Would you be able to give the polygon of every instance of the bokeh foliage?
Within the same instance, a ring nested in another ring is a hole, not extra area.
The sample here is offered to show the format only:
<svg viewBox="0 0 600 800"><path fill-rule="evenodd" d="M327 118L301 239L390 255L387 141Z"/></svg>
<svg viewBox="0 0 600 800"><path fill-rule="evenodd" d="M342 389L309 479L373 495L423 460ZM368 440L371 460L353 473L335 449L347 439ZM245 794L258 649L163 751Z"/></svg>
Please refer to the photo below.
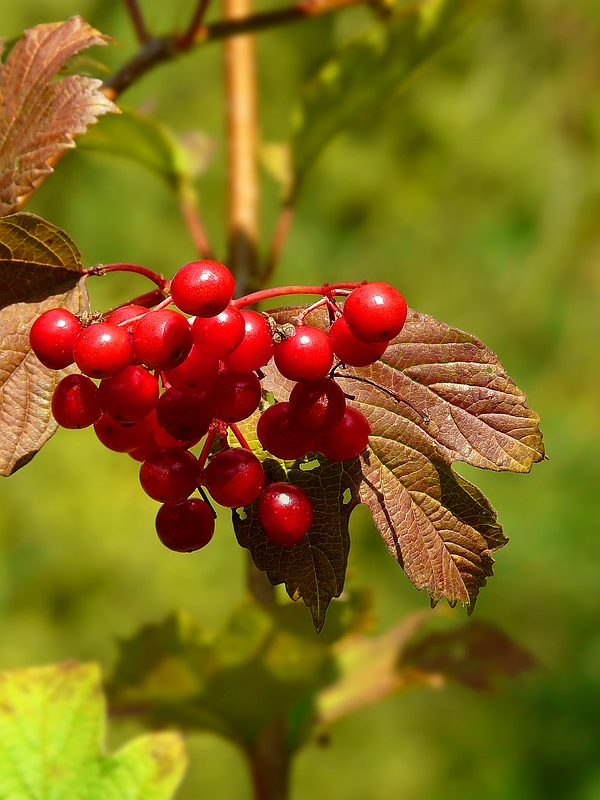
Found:
<svg viewBox="0 0 600 800"><path fill-rule="evenodd" d="M595 0L498 0L434 62L426 66L395 101L386 103L325 151L302 190L297 217L277 275L278 283L354 280L375 276L399 285L413 307L469 331L491 346L541 415L550 459L529 477L464 473L489 495L511 540L498 556L493 579L481 598L475 614L499 625L534 653L542 667L523 682L506 685L494 695L472 694L461 688L406 693L336 724L329 747L309 746L296 764L294 800L322 797L385 800L391 796L435 800L442 796L520 800L593 800L600 795L600 656L598 580L598 438L600 295L600 10ZM193 613L207 629L217 630L242 595L244 560L225 518L211 548L190 558L164 552L152 534L154 507L138 490L135 465L98 447L89 433L61 432L27 468L0 485L0 628L3 668L75 657L112 663L114 635L125 636L179 607ZM70 153L28 208L68 231L81 248L86 266L101 261L136 261L169 273L195 256L171 194L151 173L127 162L78 151ZM223 121L219 46L215 45L158 70L123 98L132 107L150 109L180 134L197 129L218 141L215 157L197 184L205 220L216 246L223 252ZM322 64L333 41L343 42L367 25L369 13L359 9L260 36L259 45L263 139L275 143L287 135L293 100L302 82ZM373 586L380 630L393 626L409 611L426 605L389 557L363 508L352 515L351 584ZM117 0L30 0L3 8L3 35L10 39L29 26L78 13L124 44L90 55L115 66L134 51L133 35ZM206 794L224 800L250 797L242 764L229 746L205 735L191 739L192 769L179 795L184 800ZM92 300L102 309L144 289L135 279L110 276L99 282ZM146 0L149 21L161 31L184 25L193 2L167 4ZM271 230L279 187L265 175L264 230Z"/></svg>

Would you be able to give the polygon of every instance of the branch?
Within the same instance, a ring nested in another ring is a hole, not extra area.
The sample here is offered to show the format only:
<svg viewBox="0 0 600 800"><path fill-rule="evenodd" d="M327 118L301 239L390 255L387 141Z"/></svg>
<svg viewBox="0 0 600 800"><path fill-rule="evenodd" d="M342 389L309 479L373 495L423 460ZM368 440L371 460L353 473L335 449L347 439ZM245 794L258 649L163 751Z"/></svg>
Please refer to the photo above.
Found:
<svg viewBox="0 0 600 800"><path fill-rule="evenodd" d="M173 35L149 39L135 56L104 83L104 93L112 100L125 91L134 83L160 63L170 60L187 51L192 47L248 33L253 33L335 12L354 5L367 3L371 4L373 0L307 0L277 11L250 14L238 19L227 19L199 27L195 33L193 40L188 42L185 35Z"/></svg>
<svg viewBox="0 0 600 800"><path fill-rule="evenodd" d="M196 37L203 26L202 24L210 2L210 0L199 0L196 10L187 31L179 40L179 48L182 52L186 50L193 44Z"/></svg>
<svg viewBox="0 0 600 800"><path fill-rule="evenodd" d="M124 0L139 42L143 44L147 42L150 38L149 34L146 28L141 11L138 4L137 0Z"/></svg>
<svg viewBox="0 0 600 800"><path fill-rule="evenodd" d="M288 234L294 215L294 209L291 202L287 202L282 207L276 224L271 243L264 267L257 283L259 288L265 286L269 281L274 271Z"/></svg>
<svg viewBox="0 0 600 800"><path fill-rule="evenodd" d="M183 187L177 192L177 196L181 212L191 238L201 257L205 259L213 259L213 253L199 212L195 193L191 187Z"/></svg>

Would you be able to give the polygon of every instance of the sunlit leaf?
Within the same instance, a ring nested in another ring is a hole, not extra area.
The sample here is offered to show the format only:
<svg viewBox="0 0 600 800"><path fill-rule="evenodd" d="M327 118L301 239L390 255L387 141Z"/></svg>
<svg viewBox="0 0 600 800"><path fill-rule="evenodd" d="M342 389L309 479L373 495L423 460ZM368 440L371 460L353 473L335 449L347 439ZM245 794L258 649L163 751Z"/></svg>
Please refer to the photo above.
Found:
<svg viewBox="0 0 600 800"><path fill-rule="evenodd" d="M185 769L186 758L181 737L175 733L152 734L135 739L111 757L104 753L105 712L100 672L96 665L71 662L48 667L32 668L0 673L0 797L10 800L58 800L62 797L95 800L166 800L172 798Z"/></svg>
<svg viewBox="0 0 600 800"><path fill-rule="evenodd" d="M81 50L90 46L106 44L109 40L86 23L81 17L76 16L65 22L40 25L28 30L11 50L5 64L0 65L0 217L16 211L30 194L52 170L52 163L65 149L74 147L74 138L81 134L103 114L119 110L102 92L100 80L77 75L71 75L54 80L65 63Z"/></svg>
<svg viewBox="0 0 600 800"><path fill-rule="evenodd" d="M296 122L291 140L292 160L296 187L301 183L308 169L326 145L341 132L360 122L376 117L380 109L421 65L451 39L481 4L481 0L422 0L402 9L385 22L380 22L339 50L304 87L295 116Z"/></svg>
<svg viewBox="0 0 600 800"><path fill-rule="evenodd" d="M88 299L78 250L67 234L35 215L22 212L0 219L0 473L7 476L26 464L57 429L50 410L51 399L55 386L71 369L54 371L43 366L30 349L29 332L31 325L44 310L60 306L77 313L88 311Z"/></svg>

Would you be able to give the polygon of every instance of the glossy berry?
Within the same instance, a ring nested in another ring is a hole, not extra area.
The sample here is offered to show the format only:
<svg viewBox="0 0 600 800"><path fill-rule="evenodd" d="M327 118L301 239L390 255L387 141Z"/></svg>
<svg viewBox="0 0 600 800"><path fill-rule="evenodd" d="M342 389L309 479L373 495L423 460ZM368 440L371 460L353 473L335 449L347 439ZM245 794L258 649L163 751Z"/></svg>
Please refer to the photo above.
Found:
<svg viewBox="0 0 600 800"><path fill-rule="evenodd" d="M152 425L149 416L134 423L122 424L104 413L94 424L94 429L97 437L104 446L113 451L123 453L128 453L140 448L151 437Z"/></svg>
<svg viewBox="0 0 600 800"><path fill-rule="evenodd" d="M346 406L345 396L339 385L333 380L329 378L323 378L317 381L297 383L292 390L289 400L290 410L290 415L295 419L298 426L307 432L317 435L325 434L334 428L342 419Z"/></svg>
<svg viewBox="0 0 600 800"><path fill-rule="evenodd" d="M329 335L325 331L313 326L302 325L295 329L295 335L289 336L281 342L276 345L274 356L275 364L283 376L294 381L315 381L326 376L332 366L334 355Z"/></svg>
<svg viewBox="0 0 600 800"><path fill-rule="evenodd" d="M254 372L239 372L227 369L222 369L212 386L206 393L204 397L208 411L217 419L230 423L240 421L247 418L258 408L261 398L261 387L259 379Z"/></svg>
<svg viewBox="0 0 600 800"><path fill-rule="evenodd" d="M174 277L171 283L171 295L175 304L184 312L199 317L213 317L223 312L231 300L234 290L234 277L227 267L219 262L210 260L204 260L189 263L181 268Z"/></svg>
<svg viewBox="0 0 600 800"><path fill-rule="evenodd" d="M149 416L151 427L151 432L149 438L137 449L129 452L129 455L136 461L143 462L147 460L151 454L162 448L175 448L188 449L198 443L199 439L190 440L185 442L177 439L169 435L158 423L155 410Z"/></svg>
<svg viewBox="0 0 600 800"><path fill-rule="evenodd" d="M188 498L197 486L198 474L198 463L196 457L188 451L180 448L164 448L153 452L142 465L140 471L140 482L143 489L151 498L163 503L180 502Z"/></svg>
<svg viewBox="0 0 600 800"><path fill-rule="evenodd" d="M136 357L151 369L168 370L175 368L185 360L192 348L192 337L191 328L187 318L175 311L168 309L149 312L139 320L135 327L133 341Z"/></svg>
<svg viewBox="0 0 600 800"><path fill-rule="evenodd" d="M203 499L193 498L176 504L164 504L159 510L156 517L156 530L159 538L163 545L174 551L181 552L191 552L199 549L207 545L213 537L215 525L214 515L210 507Z"/></svg>
<svg viewBox="0 0 600 800"><path fill-rule="evenodd" d="M202 476L202 481L216 502L225 507L232 508L237 508L249 505L256 500L264 486L265 474L259 459L250 451L244 448L229 448L214 455L205 469Z"/></svg>
<svg viewBox="0 0 600 800"><path fill-rule="evenodd" d="M131 363L134 357L132 343L126 330L111 324L101 322L90 325L79 334L74 343L73 352L75 362L81 371L90 377L102 379L115 376Z"/></svg>
<svg viewBox="0 0 600 800"><path fill-rule="evenodd" d="M123 423L131 423L148 416L155 407L159 398L159 386L157 378L141 366L130 365L116 376L102 380L98 388L98 400L103 411L117 421Z"/></svg>
<svg viewBox="0 0 600 800"><path fill-rule="evenodd" d="M101 409L97 399L97 387L87 376L76 374L65 376L57 385L52 398L52 413L57 423L64 428L75 429L84 428L93 424L101 415Z"/></svg>
<svg viewBox="0 0 600 800"><path fill-rule="evenodd" d="M223 363L230 369L240 372L250 372L261 368L269 362L274 353L275 345L271 328L267 320L263 315L251 310L242 310L242 315L244 319L245 331L243 341L227 356L223 357Z"/></svg>
<svg viewBox="0 0 600 800"><path fill-rule="evenodd" d="M270 406L261 414L257 424L257 436L263 448L276 457L285 460L294 460L302 457L315 449L315 434L309 433L299 425L297 421L290 413L290 404L286 402L281 402Z"/></svg>
<svg viewBox="0 0 600 800"><path fill-rule="evenodd" d="M387 347L388 342L378 343L367 343L360 340L352 333L345 318L343 316L336 319L332 325L329 333L335 355L345 364L357 367L363 367L375 363L383 354Z"/></svg>
<svg viewBox="0 0 600 800"><path fill-rule="evenodd" d="M147 308L133 304L119 307L110 313L105 320L108 324L117 325L124 328L132 336L139 317L150 312Z"/></svg>
<svg viewBox="0 0 600 800"><path fill-rule="evenodd" d="M194 343L204 354L218 358L222 358L228 355L241 344L245 334L245 323L243 314L234 306L229 304L226 309L219 314L210 318L196 317L192 326Z"/></svg>
<svg viewBox="0 0 600 800"><path fill-rule="evenodd" d="M212 416L207 409L203 399L196 395L181 392L175 388L171 387L162 394L156 407L156 419L161 428L174 438L183 442L202 438L207 432L212 420Z"/></svg>
<svg viewBox="0 0 600 800"><path fill-rule="evenodd" d="M345 461L355 457L365 449L368 443L370 431L370 425L362 413L351 407L347 407L341 422L330 432L318 438L315 448L331 461Z"/></svg>
<svg viewBox="0 0 600 800"><path fill-rule="evenodd" d="M163 376L168 384L182 392L194 394L200 394L206 391L214 382L219 371L219 362L217 358L204 354L197 346L193 346L185 360L175 368L163 371Z"/></svg>
<svg viewBox="0 0 600 800"><path fill-rule="evenodd" d="M258 509L258 519L265 532L268 539L279 546L287 547L292 546L302 539L310 528L313 520L314 511L312 502L306 493L296 485L283 482L269 484L262 492L259 498Z"/></svg>
<svg viewBox="0 0 600 800"><path fill-rule="evenodd" d="M73 349L74 343L82 328L80 321L69 310L62 308L55 308L43 312L34 322L30 331L30 345L40 362L49 369L58 370L66 367L73 363Z"/></svg>
<svg viewBox="0 0 600 800"><path fill-rule="evenodd" d="M393 287L386 283L373 282L364 284L356 288L348 297L344 305L343 314L351 330L359 340L369 343L377 343L388 342L399 334L404 325L407 314L407 305L402 295Z"/></svg>

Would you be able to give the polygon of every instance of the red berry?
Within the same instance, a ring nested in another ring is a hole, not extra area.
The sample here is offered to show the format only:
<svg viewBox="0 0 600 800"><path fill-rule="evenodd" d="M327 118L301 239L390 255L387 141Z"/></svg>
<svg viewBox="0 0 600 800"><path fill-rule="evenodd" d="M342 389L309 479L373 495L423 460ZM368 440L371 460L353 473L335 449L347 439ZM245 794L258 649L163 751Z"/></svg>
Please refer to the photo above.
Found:
<svg viewBox="0 0 600 800"><path fill-rule="evenodd" d="M306 431L316 435L322 435L333 429L342 419L346 406L345 394L336 382L329 378L323 378L317 381L297 383L292 390L289 400L290 414L296 421L297 425Z"/></svg>
<svg viewBox="0 0 600 800"><path fill-rule="evenodd" d="M219 362L217 358L205 354L194 345L185 360L175 368L163 371L163 378L173 387L182 392L194 394L200 394L206 391L214 382L219 371Z"/></svg>
<svg viewBox="0 0 600 800"><path fill-rule="evenodd" d="M30 345L35 354L42 364L50 369L57 370L62 369L73 363L73 349L74 343L82 328L80 321L69 310L62 308L56 308L43 312L34 322L30 331Z"/></svg>
<svg viewBox="0 0 600 800"><path fill-rule="evenodd" d="M194 343L205 354L218 358L222 358L230 354L243 340L245 332L245 323L243 314L234 306L229 304L226 309L216 316L208 318L196 317L192 327Z"/></svg>
<svg viewBox="0 0 600 800"><path fill-rule="evenodd" d="M212 421L212 416L208 411L203 399L196 395L181 392L173 387L164 392L160 398L156 407L156 419L161 428L174 438L183 442L200 439L206 434Z"/></svg>
<svg viewBox="0 0 600 800"><path fill-rule="evenodd" d="M274 356L275 364L283 376L294 381L315 381L326 376L332 366L334 354L329 336L325 331L313 326L302 325L295 329L295 335L290 336L276 345Z"/></svg>
<svg viewBox="0 0 600 800"><path fill-rule="evenodd" d="M85 375L73 374L62 379L55 388L52 399L52 413L57 423L64 428L75 429L87 427L94 423L101 415L101 409L97 399L97 386Z"/></svg>
<svg viewBox="0 0 600 800"><path fill-rule="evenodd" d="M152 453L142 465L140 471L140 482L143 489L151 498L163 503L177 503L187 499L197 486L198 476L198 463L196 457L188 451L180 448L163 448Z"/></svg>
<svg viewBox="0 0 600 800"><path fill-rule="evenodd" d="M315 449L315 434L309 433L300 426L297 421L290 413L290 404L286 402L280 402L268 407L261 415L257 424L257 436L263 448L276 457L285 460L294 460L302 457Z"/></svg>
<svg viewBox="0 0 600 800"><path fill-rule="evenodd" d="M148 416L157 404L159 396L159 386L157 378L141 366L130 365L116 376L102 380L98 388L98 400L103 411L117 421L124 423L131 423Z"/></svg>
<svg viewBox="0 0 600 800"><path fill-rule="evenodd" d="M138 320L137 318L150 312L147 308L133 304L120 307L111 312L107 317L105 321L109 324L116 325L125 329L132 336ZM135 319L134 323L129 321Z"/></svg>
<svg viewBox="0 0 600 800"><path fill-rule="evenodd" d="M242 310L242 315L244 319L245 331L243 341L230 354L222 359L224 364L230 369L240 372L250 372L258 369L267 364L274 352L275 344L270 326L266 318L260 313L250 310Z"/></svg>
<svg viewBox="0 0 600 800"><path fill-rule="evenodd" d="M184 312L199 317L213 317L223 312L231 300L234 290L234 277L227 267L219 262L210 260L204 260L189 263L181 268L174 277L171 283L171 295L175 304Z"/></svg>
<svg viewBox="0 0 600 800"><path fill-rule="evenodd" d="M126 330L107 323L100 322L91 325L83 330L76 338L73 349L74 360L81 371L92 378L108 378L118 374L132 362L134 356L132 344Z"/></svg>
<svg viewBox="0 0 600 800"><path fill-rule="evenodd" d="M369 343L377 343L388 342L399 334L404 325L407 314L407 305L402 295L393 287L386 283L373 282L364 284L356 288L348 297L344 305L343 313L350 329L359 340Z"/></svg>
<svg viewBox="0 0 600 800"><path fill-rule="evenodd" d="M302 539L311 527L314 513L313 505L307 494L300 488L293 484L280 482L268 485L261 493L258 504L258 518L269 540L278 545L286 547L292 546Z"/></svg>
<svg viewBox="0 0 600 800"><path fill-rule="evenodd" d="M152 425L149 416L136 422L123 425L104 413L94 424L95 433L102 444L109 449L116 452L129 453L141 447L151 437Z"/></svg>
<svg viewBox="0 0 600 800"><path fill-rule="evenodd" d="M265 477L263 468L258 458L250 451L244 448L231 448L221 451L212 457L202 476L203 483L217 503L227 508L237 508L250 505L259 495L264 485Z"/></svg>
<svg viewBox="0 0 600 800"><path fill-rule="evenodd" d="M187 318L175 311L168 309L149 312L139 320L135 327L133 340L136 357L151 369L168 370L176 367L184 361L188 355L192 346L192 337L191 328Z"/></svg>
<svg viewBox="0 0 600 800"><path fill-rule="evenodd" d="M130 456L137 461L142 462L146 461L152 453L162 448L171 447L186 449L190 448L198 443L199 439L184 442L176 439L168 434L158 423L156 417L156 411L153 411L149 416L151 424L151 432L149 438L136 450L129 452Z"/></svg>
<svg viewBox="0 0 600 800"><path fill-rule="evenodd" d="M210 507L203 499L193 498L176 504L164 504L159 510L156 517L156 530L159 538L163 545L174 551L181 552L191 552L199 549L207 545L213 537L215 525L214 515Z"/></svg>
<svg viewBox="0 0 600 800"><path fill-rule="evenodd" d="M362 413L351 407L347 407L341 421L333 430L317 439L316 449L331 461L345 461L355 457L365 449L368 443L370 431L370 425Z"/></svg>
<svg viewBox="0 0 600 800"><path fill-rule="evenodd" d="M254 372L238 372L227 369L222 369L212 386L206 393L204 397L207 408L214 417L228 423L240 421L250 416L259 406L262 392L259 379Z"/></svg>
<svg viewBox="0 0 600 800"><path fill-rule="evenodd" d="M330 336L335 354L344 364L357 367L362 367L375 363L383 354L387 347L387 342L371 344L357 339L350 329L344 317L338 317L330 328Z"/></svg>

